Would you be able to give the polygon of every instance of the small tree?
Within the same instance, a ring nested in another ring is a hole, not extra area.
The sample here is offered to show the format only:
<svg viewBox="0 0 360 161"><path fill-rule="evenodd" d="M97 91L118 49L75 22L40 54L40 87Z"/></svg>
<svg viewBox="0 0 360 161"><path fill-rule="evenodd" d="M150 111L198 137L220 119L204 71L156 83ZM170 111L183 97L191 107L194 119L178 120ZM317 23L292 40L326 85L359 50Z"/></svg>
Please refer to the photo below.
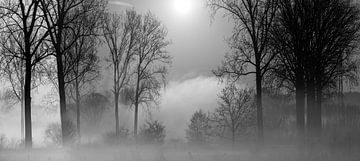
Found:
<svg viewBox="0 0 360 161"><path fill-rule="evenodd" d="M140 130L140 139L145 143L151 143L162 144L166 135L165 134L165 127L161 122L154 120L156 121L147 121Z"/></svg>
<svg viewBox="0 0 360 161"><path fill-rule="evenodd" d="M189 123L188 128L186 131L186 137L189 143L202 144L206 143L208 140L209 133L211 128L209 120L208 115L201 110L197 110L192 116L190 120L190 125Z"/></svg>
<svg viewBox="0 0 360 161"><path fill-rule="evenodd" d="M232 142L235 143L236 137L239 133L243 132L255 122L255 109L251 107L253 107L252 94L252 90L238 88L235 84L231 84L223 89L219 97L220 97L219 107L215 111L212 119L216 124L216 128L219 136L227 139L231 139Z"/></svg>

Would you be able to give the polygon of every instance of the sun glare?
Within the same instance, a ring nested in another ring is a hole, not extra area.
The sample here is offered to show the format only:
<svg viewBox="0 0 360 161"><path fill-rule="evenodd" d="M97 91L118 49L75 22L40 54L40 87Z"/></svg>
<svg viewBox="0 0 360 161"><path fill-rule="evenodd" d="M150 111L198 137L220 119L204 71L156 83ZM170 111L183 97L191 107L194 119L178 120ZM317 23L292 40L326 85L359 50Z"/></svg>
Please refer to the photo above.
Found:
<svg viewBox="0 0 360 161"><path fill-rule="evenodd" d="M183 15L187 14L191 11L192 5L192 1L194 0L174 0L174 5L176 12Z"/></svg>

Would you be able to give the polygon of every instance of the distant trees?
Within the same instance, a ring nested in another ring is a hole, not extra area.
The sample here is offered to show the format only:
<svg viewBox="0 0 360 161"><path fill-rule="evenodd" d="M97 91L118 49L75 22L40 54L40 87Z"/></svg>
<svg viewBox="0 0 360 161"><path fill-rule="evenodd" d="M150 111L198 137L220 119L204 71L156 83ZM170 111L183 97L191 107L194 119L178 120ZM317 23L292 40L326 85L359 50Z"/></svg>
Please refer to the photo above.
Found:
<svg viewBox="0 0 360 161"><path fill-rule="evenodd" d="M81 110L81 114L85 121L90 125L94 126L98 124L101 121L103 114L110 104L109 99L100 93L90 93L83 98L81 103L82 107Z"/></svg>
<svg viewBox="0 0 360 161"><path fill-rule="evenodd" d="M189 143L196 144L202 144L207 143L210 135L211 130L210 119L208 115L204 112L201 110L197 110L192 116L190 120L190 123L186 131L186 137Z"/></svg>
<svg viewBox="0 0 360 161"><path fill-rule="evenodd" d="M269 51L270 30L271 30L278 7L279 0L249 0L245 1L229 0L224 0L220 1L216 0L208 0L208 5L215 13L219 10L224 10L226 15L230 17L235 23L232 36L229 41L229 45L232 50L230 54L226 55L223 63L218 69L214 71L214 74L219 77L224 77L234 81L238 80L242 76L246 76L251 74L255 74L256 84L256 96L257 116L258 138L261 143L263 140L263 123L262 100L262 83L264 75L271 69L272 60L273 60L276 54Z"/></svg>

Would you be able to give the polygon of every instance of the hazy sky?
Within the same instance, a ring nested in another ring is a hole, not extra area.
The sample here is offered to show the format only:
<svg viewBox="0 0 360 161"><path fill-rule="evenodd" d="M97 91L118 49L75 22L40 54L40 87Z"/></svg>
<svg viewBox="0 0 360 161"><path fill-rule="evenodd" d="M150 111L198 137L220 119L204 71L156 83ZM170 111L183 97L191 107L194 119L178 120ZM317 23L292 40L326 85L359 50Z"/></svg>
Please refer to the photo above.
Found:
<svg viewBox="0 0 360 161"><path fill-rule="evenodd" d="M206 6L205 0L122 0L112 0L110 2L111 10L121 12L126 8L132 8L129 6L134 6L137 11L142 12L150 11L158 17L168 29L168 37L173 43L167 48L171 55L174 57L172 67L170 71L170 80L185 79L189 77L195 77L199 75L211 76L211 70L217 67L220 63L224 55L229 50L224 40L231 34L232 26L227 18L223 18L221 14L211 21L211 12Z"/></svg>
<svg viewBox="0 0 360 161"><path fill-rule="evenodd" d="M168 39L173 42L168 48L169 53L173 56L173 61L171 69L169 71L168 84L162 94L160 107L152 111L153 115L153 119L157 119L161 121L165 124L167 133L167 138L177 138L184 139L185 135L185 130L192 114L200 108L208 111L217 107L217 95L223 87L216 78L213 77L211 70L216 68L222 61L224 54L229 50L224 40L231 35L232 25L227 18L223 18L221 14L217 16L212 20L210 16L210 12L205 4L205 0L111 0L109 6L111 11L122 12L127 8L134 8L139 12L143 13L150 11L154 14L161 20L168 30ZM42 145L44 141L44 132L47 125L54 122L59 122L59 111L58 107L49 112L46 107L43 100L51 91L45 87L41 89L34 91L32 96L34 101L32 118L33 120L33 136L35 145ZM11 139L15 141L20 138L20 110L17 106L9 112L0 112L0 134L6 134L7 138ZM126 126L131 130L133 125L133 111L124 108L120 114L121 118L121 125ZM113 115L110 114L105 117L104 127L113 127ZM111 82L103 81L99 88L108 88ZM104 46L99 53L105 56L108 54ZM145 116L143 112L140 116ZM140 121L142 123L144 117Z"/></svg>

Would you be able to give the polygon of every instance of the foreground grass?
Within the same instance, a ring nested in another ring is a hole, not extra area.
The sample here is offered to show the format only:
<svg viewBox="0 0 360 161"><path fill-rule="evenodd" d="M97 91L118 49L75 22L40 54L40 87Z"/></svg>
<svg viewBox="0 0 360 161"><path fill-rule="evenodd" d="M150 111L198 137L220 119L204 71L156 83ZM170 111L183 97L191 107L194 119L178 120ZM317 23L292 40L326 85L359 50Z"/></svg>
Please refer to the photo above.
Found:
<svg viewBox="0 0 360 161"><path fill-rule="evenodd" d="M300 151L295 146L267 146L261 149L259 149L252 147L240 147L234 148L230 146L226 147L209 147L205 148L182 146L183 147L160 146L141 146L130 145L126 146L91 146L83 147L61 148L46 148L27 150L6 150L0 151L0 161L360 161L360 155L358 149L331 149L322 147L315 149Z"/></svg>

